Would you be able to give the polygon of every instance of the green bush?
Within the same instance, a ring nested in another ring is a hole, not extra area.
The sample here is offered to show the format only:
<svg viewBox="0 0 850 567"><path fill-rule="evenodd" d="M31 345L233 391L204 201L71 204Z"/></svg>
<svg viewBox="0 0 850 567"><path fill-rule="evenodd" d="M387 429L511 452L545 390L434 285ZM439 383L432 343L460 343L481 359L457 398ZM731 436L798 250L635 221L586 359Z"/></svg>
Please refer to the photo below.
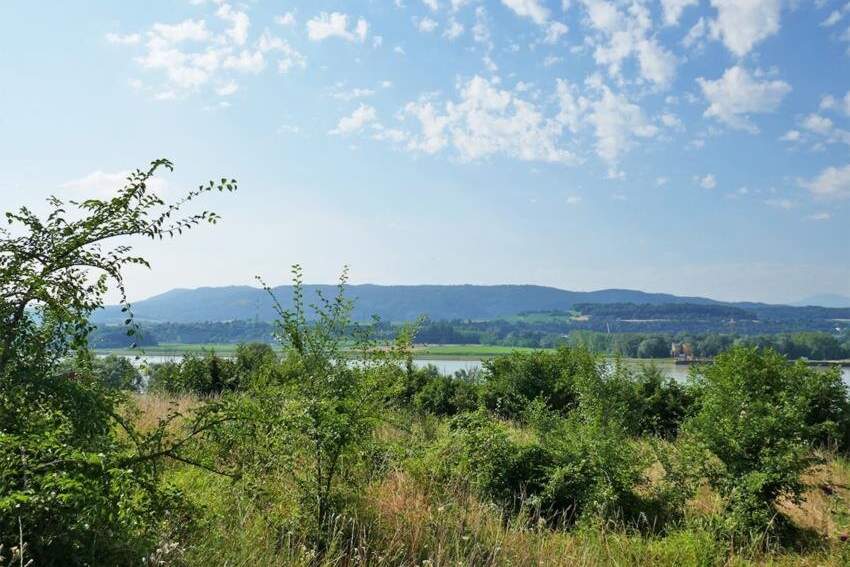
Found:
<svg viewBox="0 0 850 567"><path fill-rule="evenodd" d="M415 395L413 401L413 407L419 411L441 416L450 416L475 409L478 403L478 391L474 385L458 376L451 377L438 374L428 379Z"/></svg>
<svg viewBox="0 0 850 567"><path fill-rule="evenodd" d="M593 355L582 347L561 347L552 352L539 351L528 353L514 352L509 355L498 357L484 363L484 376L485 380L482 390L482 401L487 408L505 417L517 417L522 413L527 403L538 398L543 399L553 410L567 412L577 404L577 395L574 385L575 380L581 375L597 373L597 361Z"/></svg>
<svg viewBox="0 0 850 567"><path fill-rule="evenodd" d="M778 498L784 496L794 500L800 500L804 488L800 476L814 461L810 445L813 433L810 381L815 374L803 363L792 364L773 350L737 347L717 357L714 363L697 369L694 379L700 392L699 409L683 426L689 438L708 453L702 471L712 485L727 500L726 529L747 536L763 534L777 525L774 519L780 519L774 507Z"/></svg>
<svg viewBox="0 0 850 567"><path fill-rule="evenodd" d="M651 435L669 439L675 438L682 423L693 405L693 396L687 387L664 375L658 367L653 365L645 365L630 377L630 383L627 387L630 391L626 394L629 399L629 431L636 435Z"/></svg>
<svg viewBox="0 0 850 567"><path fill-rule="evenodd" d="M210 351L201 356L194 354L188 354L179 362L169 362L162 364L154 365L150 373L149 390L178 394L183 393L193 393L203 396L216 395L229 391L235 391L241 389L240 376L237 365L234 361L221 357Z"/></svg>
<svg viewBox="0 0 850 567"><path fill-rule="evenodd" d="M180 511L179 496L158 482L164 457L180 458L179 448L209 425L195 420L187 439L173 440L166 420L147 434L138 432L127 417L126 389L138 387L137 375L119 360L93 361L88 349L91 314L102 306L111 283L123 299L128 336L136 334L126 301L122 270L128 265L147 265L145 259L134 256L126 238L134 236L152 239L173 236L202 222L215 222L219 217L208 211L183 217L179 210L204 193L214 190L234 190L234 182L225 180L195 189L171 205L149 191L149 181L159 168L173 168L168 160L157 160L146 170L129 173L127 184L110 199L65 203L54 197L47 200L51 212L42 219L26 208L5 215L7 222L16 226L14 235L0 228L0 548L10 549L22 539L35 565L138 565L155 544L159 525L166 513ZM60 363L73 357L73 365Z"/></svg>

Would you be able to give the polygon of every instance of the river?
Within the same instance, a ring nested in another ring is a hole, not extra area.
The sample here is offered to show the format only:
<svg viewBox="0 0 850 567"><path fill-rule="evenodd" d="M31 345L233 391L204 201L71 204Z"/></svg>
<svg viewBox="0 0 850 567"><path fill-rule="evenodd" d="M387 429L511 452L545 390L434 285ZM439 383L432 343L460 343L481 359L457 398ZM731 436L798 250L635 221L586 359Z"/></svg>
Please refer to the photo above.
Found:
<svg viewBox="0 0 850 567"><path fill-rule="evenodd" d="M448 359L431 358L427 359L414 359L414 365L419 368L430 364L436 366L441 374L452 375L456 372L462 370L469 372L480 368L482 361L474 359ZM664 373L679 381L683 381L687 379L690 367L686 365L676 365L672 361L662 360L657 360L653 363L662 369ZM140 365L144 363L154 364L178 360L182 357L176 356L144 355L132 358L135 364ZM850 368L844 367L842 373L844 382L850 386ZM624 363L636 368L643 362L631 360Z"/></svg>

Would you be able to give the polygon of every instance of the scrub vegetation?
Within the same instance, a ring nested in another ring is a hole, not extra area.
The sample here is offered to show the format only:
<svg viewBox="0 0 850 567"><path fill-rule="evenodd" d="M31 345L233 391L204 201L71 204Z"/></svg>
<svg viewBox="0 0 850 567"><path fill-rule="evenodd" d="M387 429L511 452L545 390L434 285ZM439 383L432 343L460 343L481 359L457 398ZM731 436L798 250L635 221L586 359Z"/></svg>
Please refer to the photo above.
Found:
<svg viewBox="0 0 850 567"><path fill-rule="evenodd" d="M67 204L51 200L52 213L42 219L26 209L7 215L13 225L0 244L0 565L471 565L844 565L850 560L847 532L850 527L850 401L839 371L810 368L765 346L737 344L693 372L687 384L676 383L652 365L636 369L602 359L582 345L512 352L486 362L481 371L444 376L433 367L418 369L412 364L415 322L385 340L379 323L354 323L344 271L335 294L312 301L304 294L300 267L293 268L293 301L282 302L267 288L278 314L273 334L280 346L241 344L232 360L206 353L140 370L121 357L95 358L89 347L90 315L102 305L110 280L123 296L122 269L146 261L132 255L127 238L165 238L218 218L213 212L183 213L208 191L235 189L234 180L206 184L172 204L147 191L150 176L170 163L163 160L133 174L115 198ZM131 310L125 301L126 333L136 335Z"/></svg>

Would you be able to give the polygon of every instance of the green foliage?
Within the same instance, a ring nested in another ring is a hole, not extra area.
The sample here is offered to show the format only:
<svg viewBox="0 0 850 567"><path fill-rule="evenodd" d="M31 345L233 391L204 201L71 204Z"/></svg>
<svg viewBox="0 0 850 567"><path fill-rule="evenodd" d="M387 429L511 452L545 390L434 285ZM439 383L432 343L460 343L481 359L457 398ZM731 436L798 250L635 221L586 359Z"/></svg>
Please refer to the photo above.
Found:
<svg viewBox="0 0 850 567"><path fill-rule="evenodd" d="M192 393L204 396L217 395L227 391L234 391L240 388L240 375L237 370L237 366L234 361L217 356L214 352L210 351L202 356L191 354L187 355L179 362L170 362L154 365L150 370L149 389L153 391L172 393Z"/></svg>
<svg viewBox="0 0 850 567"><path fill-rule="evenodd" d="M812 414L808 383L814 372L801 363L793 364L774 351L748 348L736 348L716 358L714 364L702 367L695 374L696 384L700 392L699 409L685 424L685 432L709 455L704 462L703 473L727 501L727 515L726 528L735 533L751 536L761 535L775 525L777 514L774 505L781 496L794 500L800 498L803 490L801 475L815 461L809 448L814 425L807 422Z"/></svg>
<svg viewBox="0 0 850 567"><path fill-rule="evenodd" d="M574 384L579 377L597 372L597 361L588 351L581 348L562 347L553 352L540 351L529 353L516 352L484 363L484 369L486 380L483 387L482 400L487 408L505 417L515 417L520 415L528 402L539 398L544 400L552 408L558 411L567 411L577 403L577 394Z"/></svg>
<svg viewBox="0 0 850 567"><path fill-rule="evenodd" d="M173 236L202 222L216 223L218 216L208 211L180 218L180 209L202 194L214 190L234 190L235 182L225 180L198 188L171 205L149 192L149 181L159 168L171 169L170 161L158 160L146 171L136 170L112 199L64 203L55 197L48 200L51 211L44 220L26 208L5 214L15 233L0 230L0 546L12 547L22 536L38 565L136 564L152 544L158 521L167 510L175 510L175 494L158 484L159 462L164 456L177 456L182 442L167 435L167 420L150 433L141 434L125 416L128 401L120 390L138 386L138 378L122 361L93 361L87 347L91 313L101 307L110 282L124 298L123 269L129 265L147 265L144 259L133 255L129 244L112 244L134 236L155 239ZM203 417L196 421L190 436L207 428ZM123 303L130 335L134 334L128 304ZM71 369L60 362L72 356L76 357Z"/></svg>
<svg viewBox="0 0 850 567"><path fill-rule="evenodd" d="M143 384L143 379L141 373L127 358L111 355L101 359L95 359L93 362L93 370L95 375L106 387L114 389L130 391L140 391Z"/></svg>
<svg viewBox="0 0 850 567"><path fill-rule="evenodd" d="M278 336L285 349L284 357L268 383L237 400L243 420L229 424L217 433L220 457L233 459L245 477L261 486L269 478L284 477L296 488L298 511L289 518L293 528L309 535L311 543L322 551L333 514L344 509L346 499L356 494L359 470L368 467L375 429L381 423L389 401L400 391L403 373L401 363L409 357L410 335L402 335L394 346L387 348L373 340L370 327L351 325L351 302L344 296L347 270L342 274L336 297L330 300L319 294L317 303L309 306L305 303L300 266L293 267L293 310L287 310L273 297L279 313ZM268 352L257 348L240 352L238 364L274 363Z"/></svg>
<svg viewBox="0 0 850 567"><path fill-rule="evenodd" d="M693 405L693 395L687 387L664 375L658 367L650 364L642 366L630 379L631 383L627 386L631 391L626 394L629 401L630 424L629 429L635 436L648 434L668 439L675 438L681 424Z"/></svg>
<svg viewBox="0 0 850 567"><path fill-rule="evenodd" d="M583 372L570 374L575 403L567 417L552 409L541 395L526 401L522 417L533 427L534 436L518 436L510 426L481 410L455 417L450 423L448 436L430 457L433 467L443 476L469 483L479 494L496 502L507 511L527 510L537 517L555 521L562 525L570 525L582 517L616 518L632 512L633 492L641 477L643 461L627 434L624 419L626 415L622 377L605 372L605 366L583 365ZM568 351L562 351L560 360L572 360Z"/></svg>

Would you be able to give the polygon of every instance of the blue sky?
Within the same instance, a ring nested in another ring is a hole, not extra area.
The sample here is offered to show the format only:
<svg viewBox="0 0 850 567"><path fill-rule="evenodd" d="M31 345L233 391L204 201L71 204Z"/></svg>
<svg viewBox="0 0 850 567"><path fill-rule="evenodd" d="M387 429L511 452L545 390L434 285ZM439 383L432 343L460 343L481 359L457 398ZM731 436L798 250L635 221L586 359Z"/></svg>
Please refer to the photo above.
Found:
<svg viewBox="0 0 850 567"><path fill-rule="evenodd" d="M5 210L55 194L69 198L110 193L128 170L168 156L178 168L159 183L166 196L211 177L236 177L241 191L209 200L225 222L164 245L140 244L155 269L130 273L131 296L140 298L172 288L252 283L256 273L275 283L287 281L289 264L301 262L310 281L332 282L343 264L350 264L355 283L535 283L580 290L616 287L781 302L826 292L850 295L850 2L841 1L719 0L608 1L604 0L202 1L172 0L139 2L5 3L0 8L0 208Z"/></svg>

